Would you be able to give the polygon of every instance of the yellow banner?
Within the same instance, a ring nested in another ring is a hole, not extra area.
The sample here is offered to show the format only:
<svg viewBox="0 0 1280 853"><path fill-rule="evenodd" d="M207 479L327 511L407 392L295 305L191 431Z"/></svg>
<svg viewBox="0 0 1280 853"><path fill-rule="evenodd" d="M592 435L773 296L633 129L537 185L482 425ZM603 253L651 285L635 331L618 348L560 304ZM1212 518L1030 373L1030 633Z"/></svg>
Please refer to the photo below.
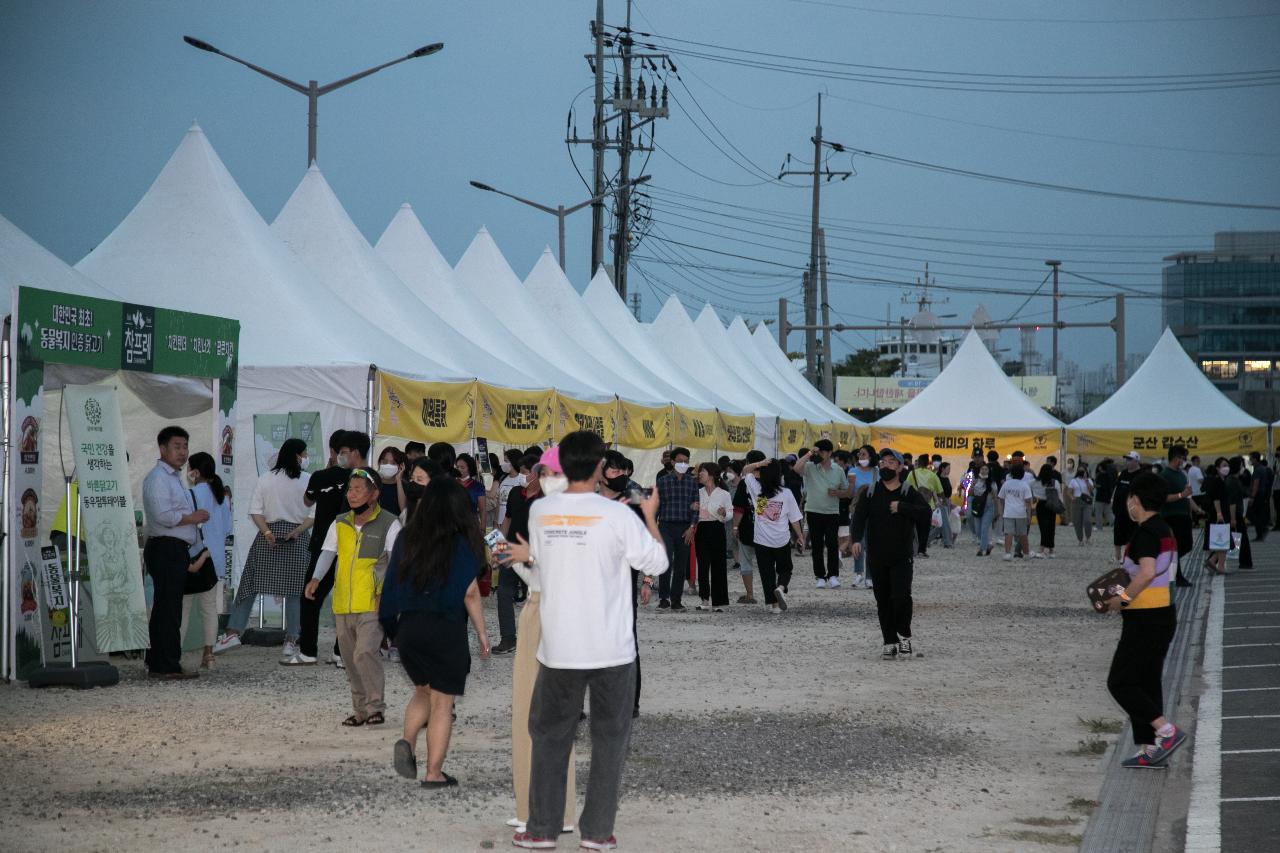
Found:
<svg viewBox="0 0 1280 853"><path fill-rule="evenodd" d="M745 453L754 447L755 434L755 418L751 416L737 416L718 412L719 421L718 446L720 450L729 453Z"/></svg>
<svg viewBox="0 0 1280 853"><path fill-rule="evenodd" d="M804 446L807 439L807 423L802 420L791 420L779 419L778 450L779 455L797 452Z"/></svg>
<svg viewBox="0 0 1280 853"><path fill-rule="evenodd" d="M556 393L555 410L556 415L553 425L554 436L558 440L568 433L580 430L588 430L596 433L602 437L606 443L612 445L617 439L617 400L601 403L582 401Z"/></svg>
<svg viewBox="0 0 1280 853"><path fill-rule="evenodd" d="M638 405L624 400L619 400L619 428L617 442L620 446L639 449L655 449L668 447L671 443L672 429L671 406L651 407Z"/></svg>
<svg viewBox="0 0 1280 853"><path fill-rule="evenodd" d="M440 441L452 443L459 443L470 440L472 433L476 383L472 381L461 383L424 382L379 370L379 397L377 434L429 443Z"/></svg>
<svg viewBox="0 0 1280 853"><path fill-rule="evenodd" d="M922 453L931 455L936 453L945 457L970 457L976 447L985 454L994 449L1002 458L1020 449L1028 458L1039 460L1049 455L1062 456L1060 430L1032 432L1003 432L984 430L945 431L903 430L888 428L879 428L872 425L871 444L878 449L887 447L916 456Z"/></svg>
<svg viewBox="0 0 1280 853"><path fill-rule="evenodd" d="M475 426L476 435L505 444L524 446L544 443L552 438L554 392L549 389L545 391L521 391L476 383L477 391Z"/></svg>
<svg viewBox="0 0 1280 853"><path fill-rule="evenodd" d="M674 407L673 435L672 440L674 444L684 446L691 449L714 449L717 445L717 421L718 413L714 410L697 410Z"/></svg>
<svg viewBox="0 0 1280 853"><path fill-rule="evenodd" d="M1181 445L1187 448L1189 455L1199 455L1203 457L1245 455L1252 451L1267 452L1266 427L1239 429L1157 429L1138 431L1080 431L1068 429L1068 447L1071 453L1089 457L1116 456L1135 450L1147 457L1165 457L1170 446Z"/></svg>
<svg viewBox="0 0 1280 853"><path fill-rule="evenodd" d="M807 446L811 446L820 439L825 438L834 442L834 437L831 423L810 423L806 422L806 440Z"/></svg>
<svg viewBox="0 0 1280 853"><path fill-rule="evenodd" d="M831 438L837 449L851 450L859 443L857 433L853 425L844 423L833 423L832 428L832 434Z"/></svg>

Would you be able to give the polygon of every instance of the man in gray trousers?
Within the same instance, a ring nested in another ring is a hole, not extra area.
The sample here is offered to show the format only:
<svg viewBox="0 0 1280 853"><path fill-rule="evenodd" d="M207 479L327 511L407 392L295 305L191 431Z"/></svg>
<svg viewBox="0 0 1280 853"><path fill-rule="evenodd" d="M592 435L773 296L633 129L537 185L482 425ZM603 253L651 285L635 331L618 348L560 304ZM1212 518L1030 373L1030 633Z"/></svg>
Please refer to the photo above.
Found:
<svg viewBox="0 0 1280 853"><path fill-rule="evenodd" d="M532 750L528 830L513 837L514 846L529 849L554 849L563 823L567 763L586 692L590 690L591 768L585 803L579 822L582 849L607 851L618 846L613 834L624 762L627 754L634 702L636 649L633 635L632 568L644 574L641 596L646 598L653 578L667 570L667 555L657 524L658 499L655 491L641 503L643 522L627 504L609 500L595 493L607 448L600 436L587 430L568 434L559 445L560 464L570 484L563 493L541 499L531 510L527 561L541 584L539 664L529 719ZM517 542L511 557L520 562L525 548Z"/></svg>

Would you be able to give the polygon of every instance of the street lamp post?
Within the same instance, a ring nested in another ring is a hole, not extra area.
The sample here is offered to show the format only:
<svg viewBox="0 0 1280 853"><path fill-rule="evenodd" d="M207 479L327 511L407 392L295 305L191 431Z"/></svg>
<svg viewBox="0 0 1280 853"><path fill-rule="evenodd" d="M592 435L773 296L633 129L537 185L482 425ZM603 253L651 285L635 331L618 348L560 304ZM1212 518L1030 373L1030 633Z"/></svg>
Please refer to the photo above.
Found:
<svg viewBox="0 0 1280 853"><path fill-rule="evenodd" d="M295 91L306 95L308 99L308 167L316 160L318 101L319 97L389 67L411 59L428 56L443 49L443 43L435 43L424 46L406 55L322 86L314 80L309 80L306 86L222 51L205 41L186 35L182 40L194 47L218 55L249 68Z"/></svg>
<svg viewBox="0 0 1280 853"><path fill-rule="evenodd" d="M601 201L611 195L615 189L566 208L563 204L552 207L500 190L487 184L472 180L469 184L477 189L495 193L512 199L558 218L558 259L563 272L565 268L565 220L567 216L583 208ZM646 175L627 182L625 186L631 187L647 182L651 176Z"/></svg>

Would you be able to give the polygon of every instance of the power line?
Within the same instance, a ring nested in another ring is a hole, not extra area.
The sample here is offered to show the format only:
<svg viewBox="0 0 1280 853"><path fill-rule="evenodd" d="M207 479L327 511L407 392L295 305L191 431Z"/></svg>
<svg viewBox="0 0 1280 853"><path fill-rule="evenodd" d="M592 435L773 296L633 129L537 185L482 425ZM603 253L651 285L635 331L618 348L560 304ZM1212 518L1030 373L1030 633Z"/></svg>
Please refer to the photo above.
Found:
<svg viewBox="0 0 1280 853"><path fill-rule="evenodd" d="M1248 13L1221 15L1173 17L1107 18L1059 18L995 17L868 7L826 0L791 0L797 3L876 14L947 19L991 23L1030 23L1098 25L1203 22L1211 22L1273 17L1280 13L1274 12Z"/></svg>

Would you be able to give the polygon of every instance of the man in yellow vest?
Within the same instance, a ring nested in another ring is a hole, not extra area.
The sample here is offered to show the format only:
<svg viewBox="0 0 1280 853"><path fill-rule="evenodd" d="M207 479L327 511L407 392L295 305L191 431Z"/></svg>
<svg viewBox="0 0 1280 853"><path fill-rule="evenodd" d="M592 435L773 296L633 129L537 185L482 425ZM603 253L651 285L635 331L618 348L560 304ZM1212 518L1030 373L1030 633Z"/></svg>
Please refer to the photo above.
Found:
<svg viewBox="0 0 1280 853"><path fill-rule="evenodd" d="M337 517L328 531L313 573L303 593L313 600L320 583L336 565L332 604L337 630L337 639L352 693L353 714L341 723L348 727L385 724L384 671L379 651L384 635L376 613L389 556L401 526L397 517L379 508L380 476L369 467L353 468L347 484L346 499L351 511Z"/></svg>

